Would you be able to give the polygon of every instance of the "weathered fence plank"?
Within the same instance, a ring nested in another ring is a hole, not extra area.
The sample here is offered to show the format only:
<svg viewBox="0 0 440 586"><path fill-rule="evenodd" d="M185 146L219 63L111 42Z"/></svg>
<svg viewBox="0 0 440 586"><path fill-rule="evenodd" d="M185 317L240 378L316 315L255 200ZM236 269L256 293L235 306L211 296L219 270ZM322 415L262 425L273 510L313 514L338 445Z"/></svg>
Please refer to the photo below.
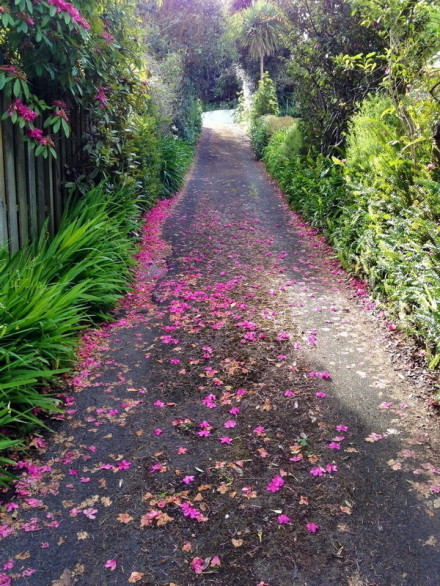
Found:
<svg viewBox="0 0 440 586"><path fill-rule="evenodd" d="M0 247L6 246L8 242L7 209L5 178L3 156L3 136L2 125L0 122ZM0 102L1 105L1 99Z"/></svg>
<svg viewBox="0 0 440 586"><path fill-rule="evenodd" d="M67 190L64 186L65 182L75 178L67 175L69 167L78 167L78 156L82 147L81 138L87 124L86 115L75 109L71 116L72 134L70 138L57 138L56 143L57 159L36 157L31 144L22 140L24 131L7 118L0 122L0 246L6 246L12 254L30 241L37 239L46 222L48 232L53 236L58 229L67 200ZM12 101L0 92L0 117Z"/></svg>

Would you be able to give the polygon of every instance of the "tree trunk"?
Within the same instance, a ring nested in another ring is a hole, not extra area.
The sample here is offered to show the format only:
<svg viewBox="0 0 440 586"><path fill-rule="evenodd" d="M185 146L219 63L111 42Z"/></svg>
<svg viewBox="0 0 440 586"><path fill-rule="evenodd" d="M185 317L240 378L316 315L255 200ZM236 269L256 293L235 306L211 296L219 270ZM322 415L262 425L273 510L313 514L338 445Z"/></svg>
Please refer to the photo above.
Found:
<svg viewBox="0 0 440 586"><path fill-rule="evenodd" d="M260 56L260 79L262 79L264 72L264 53L261 53Z"/></svg>

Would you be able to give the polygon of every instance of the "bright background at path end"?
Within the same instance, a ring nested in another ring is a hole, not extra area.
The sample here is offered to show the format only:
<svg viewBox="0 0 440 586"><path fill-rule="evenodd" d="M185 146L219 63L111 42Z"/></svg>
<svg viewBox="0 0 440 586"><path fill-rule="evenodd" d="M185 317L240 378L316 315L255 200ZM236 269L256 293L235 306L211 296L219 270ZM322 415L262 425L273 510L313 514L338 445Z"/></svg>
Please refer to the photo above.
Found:
<svg viewBox="0 0 440 586"><path fill-rule="evenodd" d="M234 110L217 110L213 111L202 113L203 127L214 127L220 125L227 125L234 124Z"/></svg>

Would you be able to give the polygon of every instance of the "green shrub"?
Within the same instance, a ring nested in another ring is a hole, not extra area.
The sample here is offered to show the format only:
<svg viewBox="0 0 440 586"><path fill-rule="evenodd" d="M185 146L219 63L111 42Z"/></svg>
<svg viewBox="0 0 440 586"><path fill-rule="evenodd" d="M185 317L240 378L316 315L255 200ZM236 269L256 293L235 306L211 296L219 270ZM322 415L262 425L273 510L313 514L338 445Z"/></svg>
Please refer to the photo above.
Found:
<svg viewBox="0 0 440 586"><path fill-rule="evenodd" d="M266 72L259 81L258 88L253 97L252 104L252 117L257 118L269 114L277 116L279 113L279 106L274 83Z"/></svg>
<svg viewBox="0 0 440 586"><path fill-rule="evenodd" d="M351 121L347 144L346 160L331 159L320 155L304 156L299 124L274 133L264 151L263 159L271 175L278 180L291 205L297 210L315 227L321 230L329 237L345 267L367 279L378 296L389 303L389 307L404 329L424 340L428 353L429 362L432 367L440 365L440 185L435 179L435 169L431 170L432 144L430 133L434 112L432 104L409 97L405 101L406 112L411 114L418 136L411 139L405 135L405 127L389 99L378 94L367 99Z"/></svg>
<svg viewBox="0 0 440 586"><path fill-rule="evenodd" d="M162 187L161 197L169 197L178 191L183 183L185 176L193 157L194 149L191 144L177 137L169 136L167 137L162 137L160 145L161 159L161 165L160 176Z"/></svg>
<svg viewBox="0 0 440 586"><path fill-rule="evenodd" d="M56 399L38 391L40 384L69 369L78 340L78 332L97 318L105 317L118 298L127 290L133 249L130 233L137 224L139 212L133 190L122 187L109 193L100 185L66 209L58 232L52 239L44 232L36 243L24 248L10 258L4 250L0 255L0 298L1 318L0 341L0 451L16 443L16 437L40 423L35 414L35 410L53 411L58 409ZM0 484L7 480L7 475L0 473Z"/></svg>
<svg viewBox="0 0 440 586"><path fill-rule="evenodd" d="M123 154L127 162L128 170L126 177L131 179L141 198L143 208L146 209L152 206L161 194L162 187L160 176L162 162L161 157L161 140L159 132L157 119L151 116L135 116L131 122L131 132L126 144Z"/></svg>

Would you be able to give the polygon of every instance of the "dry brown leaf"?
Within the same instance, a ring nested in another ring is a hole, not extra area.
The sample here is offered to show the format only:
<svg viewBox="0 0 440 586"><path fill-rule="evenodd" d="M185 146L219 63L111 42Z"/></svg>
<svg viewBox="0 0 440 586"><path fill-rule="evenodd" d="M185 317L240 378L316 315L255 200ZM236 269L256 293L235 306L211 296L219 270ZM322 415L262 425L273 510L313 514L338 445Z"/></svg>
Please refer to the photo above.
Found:
<svg viewBox="0 0 440 586"><path fill-rule="evenodd" d="M200 485L198 489L200 491L204 491L208 490L212 488L212 485L208 484L203 484L205 485Z"/></svg>
<svg viewBox="0 0 440 586"><path fill-rule="evenodd" d="M101 497L101 503L106 507L108 507L112 505L112 500L108 497Z"/></svg>
<svg viewBox="0 0 440 586"><path fill-rule="evenodd" d="M191 542L187 542L189 541L185 542L183 546L182 545L182 550L186 552L190 552L192 550L192 546Z"/></svg>
<svg viewBox="0 0 440 586"><path fill-rule="evenodd" d="M243 544L243 540L241 539L237 539L233 538L231 541L234 546L235 547L237 548L242 546Z"/></svg>
<svg viewBox="0 0 440 586"><path fill-rule="evenodd" d="M340 510L345 513L349 515L353 514L352 513L352 509L350 507L344 506L340 506Z"/></svg>
<svg viewBox="0 0 440 586"><path fill-rule="evenodd" d="M130 515L126 513L122 513L118 515L117 520L122 523L126 524L131 522L133 519L134 518Z"/></svg>
<svg viewBox="0 0 440 586"><path fill-rule="evenodd" d="M217 489L217 492L221 493L219 494L224 494L229 491L229 486L225 485L227 484L222 483Z"/></svg>
<svg viewBox="0 0 440 586"><path fill-rule="evenodd" d="M193 500L196 502L199 502L204 500L204 498L200 492L199 492Z"/></svg>
<svg viewBox="0 0 440 586"><path fill-rule="evenodd" d="M70 586L74 584L74 576L71 570L67 569L65 569L59 579L52 582L52 586Z"/></svg>
<svg viewBox="0 0 440 586"><path fill-rule="evenodd" d="M157 526L163 526L174 520L174 518L170 516L166 513L163 513L157 520Z"/></svg>
<svg viewBox="0 0 440 586"><path fill-rule="evenodd" d="M25 560L30 558L31 556L30 552L29 551L25 551L27 552L20 553L15 556L15 559L20 560Z"/></svg>
<svg viewBox="0 0 440 586"><path fill-rule="evenodd" d="M145 574L141 572L132 572L129 578L128 582L131 583L136 583L142 580L143 579Z"/></svg>
<svg viewBox="0 0 440 586"><path fill-rule="evenodd" d="M90 536L88 532L84 531L82 532L77 532L77 539L80 540L85 540L89 538Z"/></svg>

